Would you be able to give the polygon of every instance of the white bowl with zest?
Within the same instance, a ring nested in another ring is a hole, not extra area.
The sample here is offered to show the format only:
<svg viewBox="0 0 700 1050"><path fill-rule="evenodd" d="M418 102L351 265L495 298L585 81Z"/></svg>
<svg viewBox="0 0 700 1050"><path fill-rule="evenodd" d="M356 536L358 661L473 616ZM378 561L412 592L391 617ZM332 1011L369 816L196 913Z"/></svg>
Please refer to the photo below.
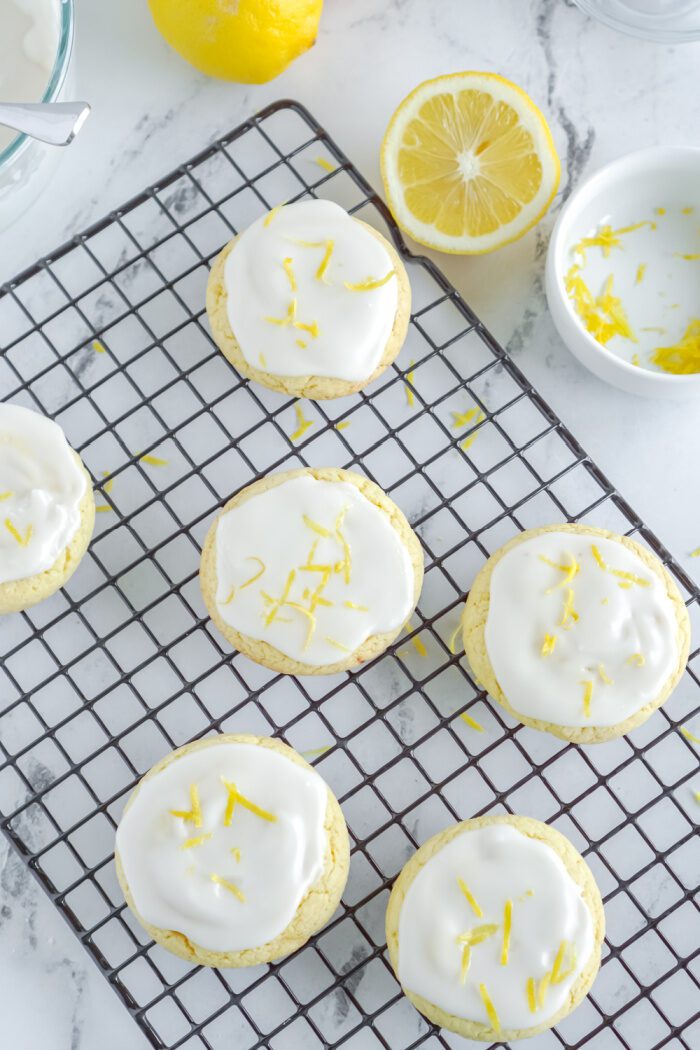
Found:
<svg viewBox="0 0 700 1050"><path fill-rule="evenodd" d="M653 147L624 156L601 169L574 192L560 214L551 237L546 266L546 291L549 309L560 336L577 359L600 378L628 392L651 397L678 398L700 395L700 147Z"/></svg>

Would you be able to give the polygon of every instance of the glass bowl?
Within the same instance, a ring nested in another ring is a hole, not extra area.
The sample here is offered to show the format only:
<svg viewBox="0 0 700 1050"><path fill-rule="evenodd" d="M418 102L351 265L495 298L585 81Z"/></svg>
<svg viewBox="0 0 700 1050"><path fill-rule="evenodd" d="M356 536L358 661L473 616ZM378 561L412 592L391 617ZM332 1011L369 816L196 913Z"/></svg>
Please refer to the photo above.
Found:
<svg viewBox="0 0 700 1050"><path fill-rule="evenodd" d="M23 214L50 180L61 155L62 148L47 145L20 133L0 152L0 229L8 226ZM61 100L72 90L71 63L74 33L74 0L56 0L59 10L59 31L58 46L52 71L41 101L47 103Z"/></svg>
<svg viewBox="0 0 700 1050"><path fill-rule="evenodd" d="M637 37L664 43L680 43L700 40L700 0L574 0L578 7L586 13L613 28Z"/></svg>

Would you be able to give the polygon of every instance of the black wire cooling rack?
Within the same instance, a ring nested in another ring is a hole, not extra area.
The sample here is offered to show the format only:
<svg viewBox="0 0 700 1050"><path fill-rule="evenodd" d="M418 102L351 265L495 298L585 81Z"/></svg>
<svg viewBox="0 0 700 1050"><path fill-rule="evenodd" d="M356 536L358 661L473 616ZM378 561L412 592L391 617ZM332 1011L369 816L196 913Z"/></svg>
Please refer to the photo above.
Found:
<svg viewBox="0 0 700 1050"><path fill-rule="evenodd" d="M401 994L386 960L383 921L390 883L417 844L452 822L477 814L508 811L528 814L555 824L587 855L605 898L608 930L603 966L590 996L569 1018L528 1046L642 1050L700 1046L697 804L691 783L698 771L697 753L678 729L699 713L698 649L676 694L648 723L619 741L583 749L516 725L481 692L451 644L465 594L484 559L518 530L560 520L588 521L638 538L656 553L676 578L697 622L698 592L430 261L410 255L382 201L315 120L295 102L279 101L7 285L0 298L0 397L38 408L59 422L95 478L99 508L95 540L66 589L24 614L4 618L0 627L0 806L3 830L155 1047L206 1050L343 1046L355 1050L464 1045L428 1025ZM301 951L278 964L236 972L192 968L151 943L125 908L111 861L115 824L135 781L167 751L207 732L242 731L280 735L314 761L343 804L354 847L344 902L331 923ZM350 674L318 679L280 677L231 652L206 618L196 578L201 541L216 509L238 488L266 472L330 463L366 472L405 510L426 548L426 576L419 609L405 636L380 659ZM415 312L399 361L363 393L337 402L302 403L310 426L298 440L295 402L240 379L210 340L203 308L208 265L225 241L269 207L308 194L332 198L390 235L409 267Z"/></svg>

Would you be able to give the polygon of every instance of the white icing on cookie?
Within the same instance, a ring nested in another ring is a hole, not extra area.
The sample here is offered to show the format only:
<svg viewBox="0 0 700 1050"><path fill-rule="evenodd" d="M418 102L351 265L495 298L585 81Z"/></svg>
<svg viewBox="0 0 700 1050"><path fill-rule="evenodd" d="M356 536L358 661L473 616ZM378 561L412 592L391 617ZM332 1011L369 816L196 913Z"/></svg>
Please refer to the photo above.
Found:
<svg viewBox="0 0 700 1050"><path fill-rule="evenodd" d="M241 634L265 641L292 659L315 666L337 663L360 646L372 635L396 630L405 622L413 606L414 571L406 548L387 516L350 483L323 481L306 474L271 487L221 515L216 530L217 604L222 619Z"/></svg>
<svg viewBox="0 0 700 1050"><path fill-rule="evenodd" d="M545 1022L565 1004L572 985L590 957L594 944L593 921L579 889L554 849L506 824L498 824L459 833L423 866L409 887L400 912L398 977L403 987L457 1017L492 1025L480 986L484 986L502 1029L523 1029ZM510 910L510 935L504 939L507 905Z"/></svg>
<svg viewBox="0 0 700 1050"><path fill-rule="evenodd" d="M489 612L485 630L487 652L497 681L516 712L554 724L568 726L610 726L621 722L658 697L678 660L675 611L662 582L634 553L617 541L567 532L546 532L525 541L511 549L496 565L491 576ZM568 600L572 611L566 614Z"/></svg>
<svg viewBox="0 0 700 1050"><path fill-rule="evenodd" d="M196 944L211 951L230 952L259 947L281 934L292 920L303 897L323 873L328 846L324 823L329 791L319 775L269 748L247 743L227 742L187 753L144 782L118 826L116 846L137 911L145 921L158 928L179 931ZM227 806L232 795L227 785L234 785L244 800L236 799L226 827ZM200 810L199 823L186 815L195 813Z"/></svg>
<svg viewBox="0 0 700 1050"><path fill-rule="evenodd" d="M229 323L245 359L253 367L279 376L302 376L314 375L354 382L368 378L379 363L393 327L398 303L398 282L393 262L383 244L335 203L313 199L285 206L256 221L241 234L225 263L224 275Z"/></svg>
<svg viewBox="0 0 700 1050"><path fill-rule="evenodd" d="M31 410L16 405L0 404L0 583L31 577L50 568L75 535L81 520L80 504L85 492L86 480L68 444L61 428L51 420Z"/></svg>

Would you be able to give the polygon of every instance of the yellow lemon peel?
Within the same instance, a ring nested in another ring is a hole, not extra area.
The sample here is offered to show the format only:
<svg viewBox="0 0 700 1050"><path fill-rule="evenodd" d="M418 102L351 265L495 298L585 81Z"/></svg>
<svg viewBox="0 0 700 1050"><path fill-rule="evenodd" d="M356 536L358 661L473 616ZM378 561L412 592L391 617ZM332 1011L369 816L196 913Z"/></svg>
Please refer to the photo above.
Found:
<svg viewBox="0 0 700 1050"><path fill-rule="evenodd" d="M671 374L682 375L697 374L700 370L700 318L690 320L683 336L678 342L670 346L657 348L652 354L650 360L664 371Z"/></svg>
<svg viewBox="0 0 700 1050"><path fill-rule="evenodd" d="M599 550L596 545L592 545L591 548L592 553L595 560L602 571L607 571L607 566L601 555Z"/></svg>
<svg viewBox="0 0 700 1050"><path fill-rule="evenodd" d="M478 409L473 407L462 413L454 411L451 414L453 419L452 426L455 429L459 429L462 427L467 425L477 415Z"/></svg>
<svg viewBox="0 0 700 1050"><path fill-rule="evenodd" d="M367 612L369 611L368 607L363 605L357 604L351 601L344 601L343 604L346 608L361 612Z"/></svg>
<svg viewBox="0 0 700 1050"><path fill-rule="evenodd" d="M293 268L293 261L291 257L286 257L282 264L286 275L289 281L291 290L293 292L297 290L297 284Z"/></svg>
<svg viewBox="0 0 700 1050"><path fill-rule="evenodd" d="M301 405L298 402L295 406L295 413L298 426L294 432L290 435L290 440L295 441L302 437L308 429L315 425L315 421L311 420L305 418L303 412Z"/></svg>
<svg viewBox="0 0 700 1050"><path fill-rule="evenodd" d="M479 945L492 936L497 932L499 928L497 924L484 924L473 928L457 936L458 943L473 946Z"/></svg>
<svg viewBox="0 0 700 1050"><path fill-rule="evenodd" d="M268 227L279 213L284 206L284 204L279 204L272 208L266 215L263 221L264 227Z"/></svg>
<svg viewBox="0 0 700 1050"><path fill-rule="evenodd" d="M475 899L464 880L458 876L457 880L458 886L471 908L477 918L483 917L483 912L480 906Z"/></svg>
<svg viewBox="0 0 700 1050"><path fill-rule="evenodd" d="M317 338L319 335L319 329L317 321L314 321L310 323L295 321L293 325L295 329L301 330L309 333L313 338Z"/></svg>
<svg viewBox="0 0 700 1050"><path fill-rule="evenodd" d="M191 807L189 811L173 810L168 811L170 814L186 822L192 822L197 829L202 826L202 816L198 790L197 785L193 783L189 786L190 802Z"/></svg>
<svg viewBox="0 0 700 1050"><path fill-rule="evenodd" d="M680 731L684 738L690 742L696 744L700 744L700 738L694 734L688 729L685 727L680 727Z"/></svg>
<svg viewBox="0 0 700 1050"><path fill-rule="evenodd" d="M0 494L0 502L1 502L10 498L13 496L13 492L10 490L8 490L1 493Z"/></svg>
<svg viewBox="0 0 700 1050"><path fill-rule="evenodd" d="M106 348L98 339L93 340L91 345L93 350L97 353L106 353Z"/></svg>
<svg viewBox="0 0 700 1050"><path fill-rule="evenodd" d="M540 1009L544 1008L546 997L548 991L551 978L551 975L548 971L541 979L538 986L537 997L538 1005Z"/></svg>
<svg viewBox="0 0 700 1050"><path fill-rule="evenodd" d="M302 515L304 524L315 533L324 538L330 537L332 534L330 530L319 524L305 514Z"/></svg>
<svg viewBox="0 0 700 1050"><path fill-rule="evenodd" d="M212 837L212 832L186 839L182 845L182 850L188 850L198 846Z"/></svg>
<svg viewBox="0 0 700 1050"><path fill-rule="evenodd" d="M330 173L335 171L336 169L327 159L321 156L315 157L315 163L325 171Z"/></svg>
<svg viewBox="0 0 700 1050"><path fill-rule="evenodd" d="M287 315L283 318L278 318L270 316L266 316L263 318L266 322L274 325L283 327L291 325L295 322L297 311L297 301L296 297L293 297L288 307Z"/></svg>
<svg viewBox="0 0 700 1050"><path fill-rule="evenodd" d="M415 403L415 396L412 387L414 383L414 378L415 374L412 367L407 373L406 376L407 383L404 384L407 403L409 407L413 407ZM413 366L415 362L412 359L409 365Z"/></svg>
<svg viewBox="0 0 700 1050"><path fill-rule="evenodd" d="M640 652L635 652L628 658L626 662L640 667L644 666L645 662L645 656Z"/></svg>
<svg viewBox="0 0 700 1050"><path fill-rule="evenodd" d="M396 271L392 268L384 277L380 278L369 277L359 283L344 282L345 289L355 292L363 292L375 290L385 285L394 276Z"/></svg>
<svg viewBox="0 0 700 1050"><path fill-rule="evenodd" d="M603 683L609 685L613 685L615 681L611 679L607 673L603 664L601 662L597 668L598 674Z"/></svg>
<svg viewBox="0 0 700 1050"><path fill-rule="evenodd" d="M500 1019L494 1006L487 989L485 983L479 983L479 992L481 997L490 1022L493 1029L496 1033L500 1033L501 1029Z"/></svg>
<svg viewBox="0 0 700 1050"><path fill-rule="evenodd" d="M578 683L584 687L583 708L584 717L590 718L591 714L591 705L593 690L593 680L586 680Z"/></svg>
<svg viewBox="0 0 700 1050"><path fill-rule="evenodd" d="M609 224L602 225L595 234L581 239L574 247L573 251L578 252L585 257L585 249L592 247L600 247L604 257L608 258L613 247L622 247L621 236L633 232L648 225L652 230L656 229L656 223L647 220L614 230Z"/></svg>
<svg viewBox="0 0 700 1050"><path fill-rule="evenodd" d="M336 423L335 425L336 429L340 431L347 428L350 424L351 420L345 420Z"/></svg>
<svg viewBox="0 0 700 1050"><path fill-rule="evenodd" d="M613 276L609 276L600 295L595 298L581 275L581 267L577 264L573 264L565 276L565 288L568 296L587 331L602 345L606 345L613 336L617 335L633 342L637 342L626 315L620 299L612 294Z"/></svg>
<svg viewBox="0 0 700 1050"><path fill-rule="evenodd" d="M479 732L484 732L484 728L472 717L465 712L462 712L459 717L469 726L473 729Z"/></svg>
<svg viewBox="0 0 700 1050"><path fill-rule="evenodd" d="M148 465L158 467L162 467L168 465L168 460L151 454L144 454L139 457L139 461Z"/></svg>
<svg viewBox="0 0 700 1050"><path fill-rule="evenodd" d="M570 619L577 622L580 617L574 608L574 592L573 588L567 588L560 626L566 627Z"/></svg>
<svg viewBox="0 0 700 1050"><path fill-rule="evenodd" d="M535 1013L537 1009L536 990L535 981L533 977L528 977L526 984L526 993L528 1002L528 1006L531 1013Z"/></svg>
<svg viewBox="0 0 700 1050"><path fill-rule="evenodd" d="M240 849L237 847L232 847L230 851L234 858L237 863L241 862L240 861L241 857Z"/></svg>
<svg viewBox="0 0 700 1050"><path fill-rule="evenodd" d="M554 649L556 644L557 638L556 634L552 634L546 633L541 647L540 654L543 657L550 655Z"/></svg>
<svg viewBox="0 0 700 1050"><path fill-rule="evenodd" d="M236 784L228 781L222 777L221 780L228 793L226 808L223 821L224 826L230 826L232 817L236 804L238 804L256 816L268 822L273 823L277 821L277 817L273 814L260 807L238 791Z"/></svg>
<svg viewBox="0 0 700 1050"><path fill-rule="evenodd" d="M508 899L505 903L504 909L503 936L500 960L500 964L503 966L507 965L509 956L510 941L512 922L512 909L513 907L512 900Z"/></svg>
<svg viewBox="0 0 700 1050"><path fill-rule="evenodd" d="M344 555L344 559L341 565L345 584L350 584L352 563L350 547L342 531L343 522L348 509L346 506L337 516L335 524L335 534L336 538L343 548Z"/></svg>
<svg viewBox="0 0 700 1050"><path fill-rule="evenodd" d="M337 649L345 653L350 653L353 651L341 643L329 636L325 636L324 639L328 644Z"/></svg>
<svg viewBox="0 0 700 1050"><path fill-rule="evenodd" d="M642 281L644 277L647 267L647 263L640 263L637 268L635 278L635 285L639 285Z"/></svg>
<svg viewBox="0 0 700 1050"><path fill-rule="evenodd" d="M218 874L212 873L210 877L211 881L225 889L238 899L241 903L245 903L245 895L236 884L219 876Z"/></svg>
<svg viewBox="0 0 700 1050"><path fill-rule="evenodd" d="M471 949L469 945L464 945L462 949L462 953L460 971L460 983L464 984L466 981L467 974L469 970L471 961Z"/></svg>
<svg viewBox="0 0 700 1050"><path fill-rule="evenodd" d="M566 556L569 560L569 565L559 565L540 555L540 559L544 561L549 565L559 570L564 573L562 579L553 586L547 589L544 593L550 594L559 589L568 585L576 576L580 570L580 566L573 555L567 552Z"/></svg>
<svg viewBox="0 0 700 1050"><path fill-rule="evenodd" d="M5 527L19 545L25 547L29 544L33 531L33 527L31 523L26 528L24 535L21 534L9 517L4 520Z"/></svg>

